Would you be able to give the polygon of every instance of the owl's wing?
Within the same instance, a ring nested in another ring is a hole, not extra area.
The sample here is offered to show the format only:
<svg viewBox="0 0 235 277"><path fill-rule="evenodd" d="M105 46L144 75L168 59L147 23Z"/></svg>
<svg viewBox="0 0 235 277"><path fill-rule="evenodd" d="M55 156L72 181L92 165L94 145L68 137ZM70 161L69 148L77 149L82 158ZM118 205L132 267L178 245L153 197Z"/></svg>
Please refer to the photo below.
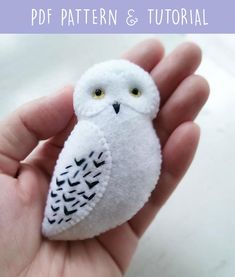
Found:
<svg viewBox="0 0 235 277"><path fill-rule="evenodd" d="M76 126L66 142L57 162L51 182L47 200L42 228L43 234L48 237L53 236L73 226L86 217L91 211L102 197L108 183L111 167L111 156L108 145L101 130L95 125L86 121L80 121Z"/></svg>

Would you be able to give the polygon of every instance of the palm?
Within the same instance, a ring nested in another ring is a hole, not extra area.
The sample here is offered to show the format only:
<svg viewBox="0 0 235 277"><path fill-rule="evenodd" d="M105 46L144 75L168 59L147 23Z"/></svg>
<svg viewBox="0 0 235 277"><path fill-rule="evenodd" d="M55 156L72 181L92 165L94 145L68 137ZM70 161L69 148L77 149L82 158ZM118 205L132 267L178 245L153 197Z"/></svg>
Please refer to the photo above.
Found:
<svg viewBox="0 0 235 277"><path fill-rule="evenodd" d="M0 221L1 232L0 237L0 249L4 249L4 253L0 254L0 276L120 276L125 272L137 245L139 238L146 229L158 211L168 198L189 166L197 146L199 135L198 129L192 121L200 110L208 97L208 85L201 77L192 75L200 62L200 51L194 45L190 44L179 47L168 57L162 59L162 48L158 42L151 40L144 43L125 54L126 58L140 65L151 73L157 83L161 93L162 106L155 126L160 137L163 149L163 168L159 183L150 200L138 214L128 222L96 238L83 241L67 242L51 242L41 237L41 225L48 187L52 170L63 143L74 124L74 119L72 113L72 88L66 88L58 95L35 102L22 108L8 119L2 122L0 134L0 181L1 188L0 201L1 216ZM50 139L37 147L37 140ZM24 163L19 164L23 159Z"/></svg>

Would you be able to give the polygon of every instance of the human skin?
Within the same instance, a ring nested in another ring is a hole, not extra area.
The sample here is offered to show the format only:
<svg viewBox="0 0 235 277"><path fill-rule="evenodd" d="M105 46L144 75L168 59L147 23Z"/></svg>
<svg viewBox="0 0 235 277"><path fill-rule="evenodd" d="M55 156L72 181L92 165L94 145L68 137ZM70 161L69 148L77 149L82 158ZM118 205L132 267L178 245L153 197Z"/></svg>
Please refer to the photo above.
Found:
<svg viewBox="0 0 235 277"><path fill-rule="evenodd" d="M141 66L151 74L159 89L161 96L161 106L159 114L154 124L162 145L163 161L161 176L157 186L150 199L145 205L132 219L118 227L95 238L82 241L50 241L41 236L41 224L50 180L55 163L65 141L76 121L73 111L72 100L73 86L68 86L52 96L44 97L26 104L21 107L0 122L0 208L1 212L0 221L0 277L31 276L35 277L42 276L58 277L63 276L100 277L111 277L123 276L127 269L141 237L145 232L158 212L164 205L182 178L192 162L199 140L200 133L199 128L193 121L207 100L209 93L209 87L207 82L203 77L193 74L201 62L201 51L194 43L183 43L167 56L164 56L164 50L160 42L154 39L150 39L142 42L126 52L123 57Z"/></svg>

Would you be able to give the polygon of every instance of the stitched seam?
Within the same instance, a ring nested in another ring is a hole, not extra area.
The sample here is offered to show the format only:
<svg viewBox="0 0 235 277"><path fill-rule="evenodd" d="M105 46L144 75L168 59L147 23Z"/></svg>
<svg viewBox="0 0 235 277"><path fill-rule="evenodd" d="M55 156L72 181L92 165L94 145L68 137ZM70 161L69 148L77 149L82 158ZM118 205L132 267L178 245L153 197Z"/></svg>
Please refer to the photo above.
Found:
<svg viewBox="0 0 235 277"><path fill-rule="evenodd" d="M96 132L96 133L100 138L99 142L100 142L106 151L108 155L107 154L108 158L107 166L104 170L104 175L102 183L102 187L101 187L96 191L96 195L99 197L95 199L96 201L89 203L84 209L84 214L81 216L76 216L64 226L58 226L56 230L51 231L49 236L52 236L57 235L62 232L74 226L79 222L86 218L90 213L98 202L100 201L103 196L105 189L108 184L109 179L112 166L112 159L108 144L106 140L102 131L94 124L89 123ZM57 164L59 160L59 158L58 157ZM46 233L45 231L46 235L48 235L47 231ZM46 206L49 205L48 202Z"/></svg>

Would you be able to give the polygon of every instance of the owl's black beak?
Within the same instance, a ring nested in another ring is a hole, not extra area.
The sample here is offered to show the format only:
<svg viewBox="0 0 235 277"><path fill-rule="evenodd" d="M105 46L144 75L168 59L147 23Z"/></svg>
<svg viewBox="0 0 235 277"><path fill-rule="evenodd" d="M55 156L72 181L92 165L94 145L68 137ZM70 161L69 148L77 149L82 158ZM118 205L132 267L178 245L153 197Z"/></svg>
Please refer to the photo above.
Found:
<svg viewBox="0 0 235 277"><path fill-rule="evenodd" d="M120 103L116 102L114 103L112 104L114 105L112 105L116 114L118 114L120 109Z"/></svg>

